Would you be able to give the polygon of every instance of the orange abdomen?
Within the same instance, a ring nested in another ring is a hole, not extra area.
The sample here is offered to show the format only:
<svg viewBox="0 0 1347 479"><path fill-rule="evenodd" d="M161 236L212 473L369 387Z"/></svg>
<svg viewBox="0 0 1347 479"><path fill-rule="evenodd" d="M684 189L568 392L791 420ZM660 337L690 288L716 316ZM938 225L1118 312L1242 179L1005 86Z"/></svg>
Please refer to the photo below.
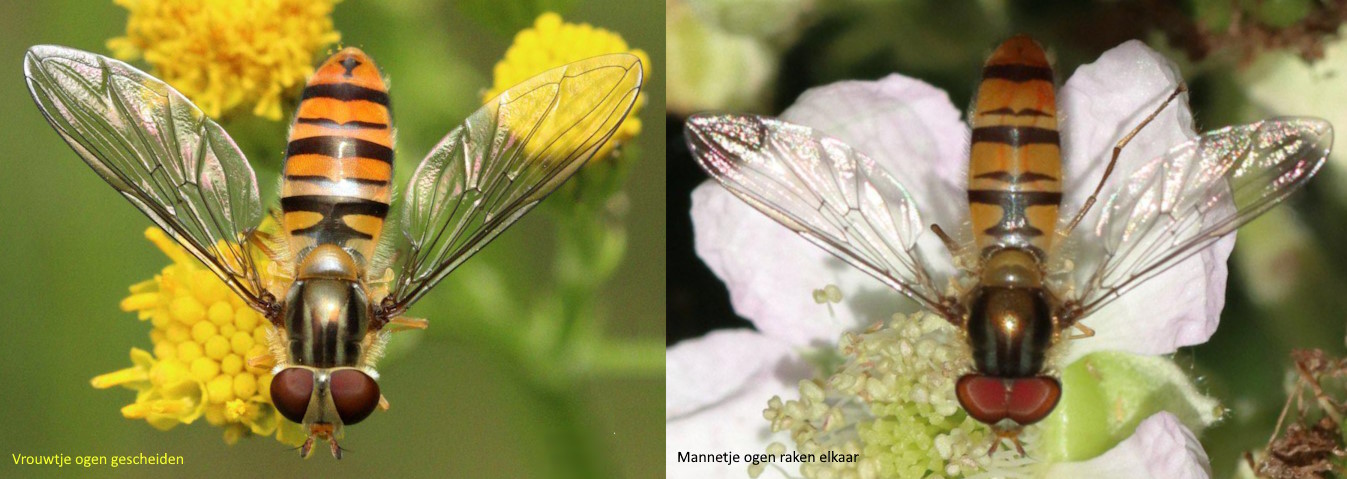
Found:
<svg viewBox="0 0 1347 479"><path fill-rule="evenodd" d="M306 85L290 133L283 171L284 178L281 197L284 227L290 236L291 251L298 256L316 244L333 244L357 251L368 262L380 236L390 203L393 154L391 115L387 87L377 66L361 50L352 47L344 49L328 58L317 70Z"/></svg>
<svg viewBox="0 0 1347 479"><path fill-rule="evenodd" d="M968 191L971 222L978 247L983 250L1009 247L1028 248L1043 254L1049 249L1057 221L1061 194L1061 165L1059 136L1057 127L1053 73L1041 46L1027 36L1016 36L1002 43L986 62L971 118L972 129Z"/></svg>

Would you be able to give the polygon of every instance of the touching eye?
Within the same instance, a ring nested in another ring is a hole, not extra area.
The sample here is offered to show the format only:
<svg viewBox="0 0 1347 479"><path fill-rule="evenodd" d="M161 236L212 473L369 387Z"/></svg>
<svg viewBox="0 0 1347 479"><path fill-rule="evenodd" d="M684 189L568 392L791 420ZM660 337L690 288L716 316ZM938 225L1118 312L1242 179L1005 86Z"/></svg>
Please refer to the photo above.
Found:
<svg viewBox="0 0 1347 479"><path fill-rule="evenodd" d="M291 367L283 370L274 376L270 387L272 401L278 411L286 418L295 423L302 423L307 410L314 385L314 375L311 370Z"/></svg>
<svg viewBox="0 0 1347 479"><path fill-rule="evenodd" d="M1061 383L1051 376L1004 378L972 374L968 374L961 377L956 384L956 394L960 403L970 416L986 424L994 424L1008 418L1020 425L1029 425L1044 419L1056 407L1061 395Z"/></svg>
<svg viewBox="0 0 1347 479"><path fill-rule="evenodd" d="M370 415L379 402L381 396L379 387L373 378L361 371L353 369L341 369L332 372L330 376L330 387L332 398L338 414L345 425L350 425L358 423Z"/></svg>

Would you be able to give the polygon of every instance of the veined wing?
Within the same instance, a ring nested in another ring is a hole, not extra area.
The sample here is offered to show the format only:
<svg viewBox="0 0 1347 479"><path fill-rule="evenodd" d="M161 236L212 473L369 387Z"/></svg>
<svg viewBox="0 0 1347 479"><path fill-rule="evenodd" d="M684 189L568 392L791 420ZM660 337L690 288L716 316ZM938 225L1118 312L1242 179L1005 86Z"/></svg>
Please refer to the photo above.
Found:
<svg viewBox="0 0 1347 479"><path fill-rule="evenodd" d="M415 171L406 192L400 217L407 247L400 255L400 272L383 314L387 319L401 313L470 256L520 218L579 169L615 133L635 102L642 84L642 69L637 57L627 54L611 54L588 59L550 70L509 89L470 116L463 125L452 131L434 148Z"/></svg>
<svg viewBox="0 0 1347 479"><path fill-rule="evenodd" d="M937 286L945 286L948 278L935 278L916 245L925 227L917 208L904 187L865 155L838 140L810 128L770 118L751 115L700 115L689 118L686 128L689 147L700 165L731 192L765 214L838 257L959 324L963 318L949 307Z"/></svg>
<svg viewBox="0 0 1347 479"><path fill-rule="evenodd" d="M1332 129L1328 122L1313 118L1277 118L1208 132L1147 163L1125 179L1104 205L1094 228L1080 228L1052 253L1049 263L1056 272L1049 275L1049 287L1069 304L1063 327L1095 311L1142 282L1194 254L1276 205L1301 186L1319 170L1331 149ZM1073 267L1063 267L1069 261L1075 263Z"/></svg>
<svg viewBox="0 0 1347 479"><path fill-rule="evenodd" d="M254 261L241 242L258 224L262 215L254 173L232 139L185 97L165 83L122 62L99 55L58 46L34 46L25 55L24 70L29 90L44 115L61 136L99 175L260 311L267 312L261 297L264 291Z"/></svg>

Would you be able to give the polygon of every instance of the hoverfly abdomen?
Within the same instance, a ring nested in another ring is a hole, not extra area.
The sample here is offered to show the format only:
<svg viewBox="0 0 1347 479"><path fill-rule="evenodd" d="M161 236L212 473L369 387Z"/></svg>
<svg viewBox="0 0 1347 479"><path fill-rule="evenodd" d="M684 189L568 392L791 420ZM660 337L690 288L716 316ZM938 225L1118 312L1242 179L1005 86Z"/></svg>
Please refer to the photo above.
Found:
<svg viewBox="0 0 1347 479"><path fill-rule="evenodd" d="M357 48L347 48L334 55L318 68L307 84L292 127L286 154L281 204L284 215L284 226L291 238L291 250L299 254L318 244L333 244L351 249L368 260L377 244L389 206L393 161L393 140L387 86L374 62Z"/></svg>
<svg viewBox="0 0 1347 479"><path fill-rule="evenodd" d="M1040 254L1048 250L1057 220L1061 196L1061 160L1052 70L1041 47L1029 37L1019 36L1004 42L986 62L971 117L972 129L968 192L974 234L979 249L1007 247L1031 248Z"/></svg>

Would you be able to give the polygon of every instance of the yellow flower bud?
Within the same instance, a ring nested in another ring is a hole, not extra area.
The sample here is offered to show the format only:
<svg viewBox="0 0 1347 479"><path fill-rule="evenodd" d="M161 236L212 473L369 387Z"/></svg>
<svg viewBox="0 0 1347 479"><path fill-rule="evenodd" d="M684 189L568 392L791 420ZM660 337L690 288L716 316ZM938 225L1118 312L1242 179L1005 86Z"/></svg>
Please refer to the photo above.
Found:
<svg viewBox="0 0 1347 479"><path fill-rule="evenodd" d="M483 94L483 102L489 101L511 87L548 70L570 63L605 54L618 53L629 53L640 58L644 74L648 77L654 67L648 55L642 49L631 49L621 36L613 32L586 24L564 23L559 14L547 12L539 16L532 27L519 32L503 58L493 69L493 87ZM615 133L594 155L595 161L611 156L615 146L623 144L641 132L641 123L636 116L644 105L646 93L641 92L626 119Z"/></svg>

